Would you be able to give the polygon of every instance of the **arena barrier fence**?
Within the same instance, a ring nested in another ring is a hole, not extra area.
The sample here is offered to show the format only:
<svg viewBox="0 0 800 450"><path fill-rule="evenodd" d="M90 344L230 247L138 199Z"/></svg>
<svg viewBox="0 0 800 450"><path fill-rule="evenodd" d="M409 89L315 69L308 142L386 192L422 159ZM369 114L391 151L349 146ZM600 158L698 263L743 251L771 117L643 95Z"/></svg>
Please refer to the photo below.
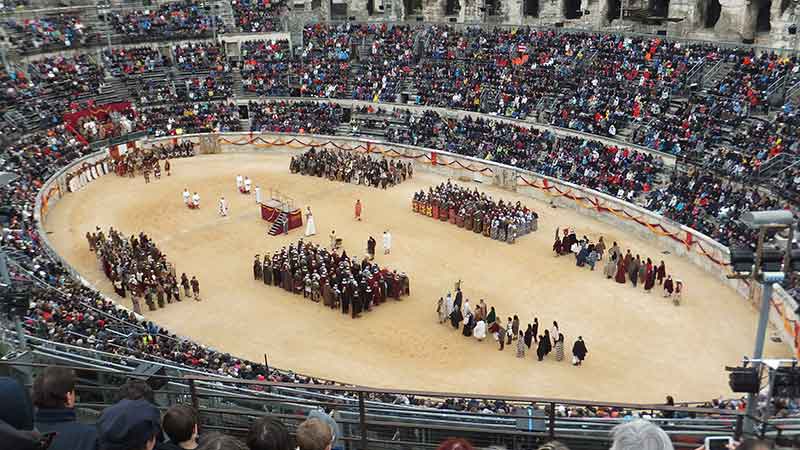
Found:
<svg viewBox="0 0 800 450"><path fill-rule="evenodd" d="M575 448L609 448L611 428L627 420L623 416L634 414L650 418L668 433L677 448L696 448L707 435L740 436L744 412L730 409L672 407L663 405L595 402L520 396L488 396L458 393L377 389L354 386L278 383L186 374L164 374L160 372L145 379L156 390L156 404L162 411L175 404L189 404L199 411L201 432L221 430L232 435L244 435L255 418L263 416L273 417L285 423L292 432L314 410L322 408L330 412L343 432L337 436L343 449L389 449L434 448L444 439L455 436L467 438L476 446L502 445L512 450L534 448L541 442L556 438ZM104 367L79 363L61 364L75 369L79 379L76 389L79 400L77 408L83 418L90 421L114 401L116 392L127 378L141 378L131 366ZM34 376L50 364L24 362L20 361L0 361L0 374L14 377L29 387ZM472 408L458 412L406 405L412 399L424 399L428 402L463 400L465 404L493 405L499 411L488 415ZM596 411L623 411L612 416L568 416L567 412L586 408ZM760 427L766 436L775 437L779 432L769 422ZM797 419L783 419L782 427L796 425ZM674 417L660 418L668 411Z"/></svg>
<svg viewBox="0 0 800 450"><path fill-rule="evenodd" d="M272 133L221 133L172 136L150 139L145 145L166 141L192 140L213 153L260 152L277 152L290 154L311 148L328 148L380 155L391 158L400 158L413 161L414 168L452 178L487 183L563 207L569 207L583 214L610 224L643 239L656 240L662 248L682 256L735 289L745 298L749 298L749 287L742 281L726 279L728 249L703 234L639 207L609 195L549 177L494 162L418 147L372 140L318 135L291 135ZM103 150L77 160L55 174L45 182L37 197L35 216L39 235L46 251L86 285L92 287L85 279L53 250L43 227L49 210L66 194L79 189L108 172L107 166L103 165L107 153ZM771 322L780 332L785 342L797 355L800 325L794 313L797 304L782 288L776 287L770 316Z"/></svg>

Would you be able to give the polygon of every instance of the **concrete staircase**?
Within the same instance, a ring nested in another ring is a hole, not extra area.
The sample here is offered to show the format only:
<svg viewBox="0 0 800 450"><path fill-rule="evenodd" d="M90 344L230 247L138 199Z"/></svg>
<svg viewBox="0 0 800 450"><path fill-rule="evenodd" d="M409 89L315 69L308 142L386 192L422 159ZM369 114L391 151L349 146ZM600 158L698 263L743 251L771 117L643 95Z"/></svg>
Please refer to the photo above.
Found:
<svg viewBox="0 0 800 450"><path fill-rule="evenodd" d="M282 234L284 229L284 223L289 220L288 213L284 212L281 212L275 222L273 223L268 232L268 235L272 236L276 236Z"/></svg>
<svg viewBox="0 0 800 450"><path fill-rule="evenodd" d="M722 61L708 73L703 76L702 87L705 93L714 88L723 80L727 77L730 72L734 69L735 63L727 61Z"/></svg>

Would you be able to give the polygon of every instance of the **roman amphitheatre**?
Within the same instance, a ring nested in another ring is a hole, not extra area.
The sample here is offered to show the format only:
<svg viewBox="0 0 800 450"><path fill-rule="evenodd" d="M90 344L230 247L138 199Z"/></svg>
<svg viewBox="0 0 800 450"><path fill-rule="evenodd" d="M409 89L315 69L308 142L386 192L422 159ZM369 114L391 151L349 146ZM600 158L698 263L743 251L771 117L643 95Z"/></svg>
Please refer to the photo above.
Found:
<svg viewBox="0 0 800 450"><path fill-rule="evenodd" d="M127 234L147 233L176 265L178 273L195 274L201 282L202 302L187 301L145 314L148 319L212 348L258 362L267 356L271 365L318 377L371 387L589 399L599 401L661 402L666 394L689 401L732 396L722 367L737 365L754 340L757 310L732 289L653 239L579 212L579 208L560 206L485 182L477 183L467 170L453 170L454 182L512 201L520 201L538 213L538 230L508 245L411 212L412 194L448 179L447 174L436 173L426 160L415 160L414 178L385 190L289 173L290 156L300 154L306 148L250 145L226 149L224 153L172 160L172 175L146 184L143 179L107 175L64 197L48 211L45 229L53 248L90 283L123 306L130 307L130 300L117 297L85 240L86 232L111 226ZM303 236L303 228L292 230L288 236L270 236L252 195L239 195L234 180L241 173L267 192L274 189L291 196L297 207L313 207L318 235L306 239L327 246L329 232L335 229L349 255L363 256L368 236L378 239L385 229L393 234L392 254L376 256L377 262L410 276L411 296L387 302L357 320L253 279L253 255L273 252ZM501 352L492 338L479 343L437 320L436 301L452 289L458 279L473 305L480 299L497 308L498 318L518 314L523 326L537 316L544 328L557 320L569 344L582 334L590 352L582 367L574 367L567 361L537 361L534 352L516 359L511 345ZM601 263L594 272L576 266L573 256L555 257L552 248L555 229L568 227L595 240L599 237L657 261L663 259L669 272L686 283L684 302L676 308L656 287L651 294L604 278ZM203 196L200 210L185 209L180 193L187 187ZM766 356L781 357L790 354L784 343L767 342ZM229 217L219 217L216 201L222 195L229 201ZM362 222L353 219L353 205L358 198L364 205Z"/></svg>

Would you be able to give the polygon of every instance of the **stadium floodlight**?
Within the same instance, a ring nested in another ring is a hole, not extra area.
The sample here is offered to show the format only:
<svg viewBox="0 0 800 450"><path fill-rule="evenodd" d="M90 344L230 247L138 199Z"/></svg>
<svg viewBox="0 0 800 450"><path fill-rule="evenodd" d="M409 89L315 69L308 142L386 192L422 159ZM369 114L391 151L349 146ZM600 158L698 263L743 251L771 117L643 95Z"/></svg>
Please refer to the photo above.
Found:
<svg viewBox="0 0 800 450"><path fill-rule="evenodd" d="M791 247L794 237L794 216L789 210L772 210L768 211L752 211L742 214L739 220L749 228L758 230L758 239L753 257L751 257L750 248L730 248L730 261L734 274L728 278L749 279L753 282L761 284L761 302L753 359L758 361L762 358L774 284L783 281L786 275L800 265L800 259ZM756 428L755 418L757 400L752 391L748 397L746 417L744 425L745 432L752 433ZM784 251L766 243L767 232L788 230L788 237ZM755 368L760 368L758 362Z"/></svg>
<svg viewBox="0 0 800 450"><path fill-rule="evenodd" d="M746 212L740 217L740 221L751 228L772 227L786 227L792 225L794 218L792 212L785 210L774 210L770 211L758 211Z"/></svg>
<svg viewBox="0 0 800 450"><path fill-rule="evenodd" d="M755 253L750 248L744 247L731 247L729 251L730 259L730 263L734 272L741 274L748 274L752 273L755 262Z"/></svg>

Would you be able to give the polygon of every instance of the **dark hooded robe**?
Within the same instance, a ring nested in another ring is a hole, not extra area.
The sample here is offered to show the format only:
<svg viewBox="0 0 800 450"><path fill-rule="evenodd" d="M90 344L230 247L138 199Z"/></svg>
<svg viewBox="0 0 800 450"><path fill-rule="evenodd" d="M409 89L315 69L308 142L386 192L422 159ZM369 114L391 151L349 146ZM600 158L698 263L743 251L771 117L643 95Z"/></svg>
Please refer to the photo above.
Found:
<svg viewBox="0 0 800 450"><path fill-rule="evenodd" d="M454 309L461 309L462 305L463 297L463 293L459 289L456 294L454 302Z"/></svg>
<svg viewBox="0 0 800 450"><path fill-rule="evenodd" d="M671 278L666 278L663 283L664 289L670 296L672 294L674 290L674 286L673 281Z"/></svg>
<svg viewBox="0 0 800 450"><path fill-rule="evenodd" d="M618 259L616 275L615 276L615 280L617 283L624 284L626 283L626 279L625 266L624 259L620 258L621 259Z"/></svg>
<svg viewBox="0 0 800 450"><path fill-rule="evenodd" d="M526 346L530 349L532 344L533 336L532 326L529 323L528 326L525 332L524 333L524 341Z"/></svg>
<svg viewBox="0 0 800 450"><path fill-rule="evenodd" d="M579 361L583 361L585 358L588 351L583 340L579 339L580 340L576 340L573 346L572 353Z"/></svg>
<svg viewBox="0 0 800 450"><path fill-rule="evenodd" d="M262 271L263 279L264 284L269 285L273 284L272 283L272 279L273 273L272 269L269 265L269 262L265 260L262 267L263 267Z"/></svg>
<svg viewBox="0 0 800 450"><path fill-rule="evenodd" d="M468 337L472 336L473 330L476 324L476 323L475 319L473 315L469 315L468 321L465 323L463 328L462 335L466 337Z"/></svg>
<svg viewBox="0 0 800 450"><path fill-rule="evenodd" d="M450 314L450 318L451 324L453 328L458 329L460 324L463 319L463 316L461 311L460 308L454 308L453 312Z"/></svg>
<svg viewBox="0 0 800 450"><path fill-rule="evenodd" d="M262 277L262 265L259 259L257 257L254 261L253 268L254 279L259 281Z"/></svg>
<svg viewBox="0 0 800 450"><path fill-rule="evenodd" d="M656 273L656 277L659 285L661 285L663 281L666 276L666 270L664 262L662 261L658 267Z"/></svg>
<svg viewBox="0 0 800 450"><path fill-rule="evenodd" d="M545 339L544 336L539 336L539 340L537 348L537 357L539 361L542 361L544 357L547 353L547 347L549 344L549 339Z"/></svg>
<svg viewBox="0 0 800 450"><path fill-rule="evenodd" d="M648 267L646 271L644 285L644 289L648 291L652 289L654 287L655 283L655 271L652 267Z"/></svg>

